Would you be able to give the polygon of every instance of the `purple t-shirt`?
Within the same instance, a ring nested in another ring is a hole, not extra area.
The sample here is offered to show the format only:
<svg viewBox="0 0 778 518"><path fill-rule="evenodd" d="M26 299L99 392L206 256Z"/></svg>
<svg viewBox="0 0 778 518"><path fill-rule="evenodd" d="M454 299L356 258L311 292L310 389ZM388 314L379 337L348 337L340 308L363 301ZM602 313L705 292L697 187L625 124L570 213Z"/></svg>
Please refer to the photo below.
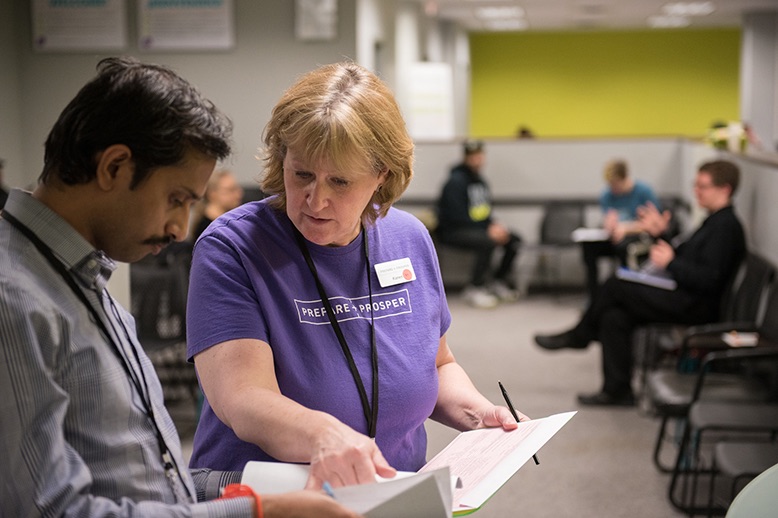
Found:
<svg viewBox="0 0 778 518"><path fill-rule="evenodd" d="M227 340L250 338L267 342L273 350L276 374L281 393L307 407L329 413L361 433L367 433L367 424L355 382L323 305L313 277L295 239L292 224L284 212L271 208L265 200L244 205L218 218L197 242L193 261L187 313L188 357ZM390 464L400 470L416 471L425 463L426 441L424 422L432 412L438 396L438 381L435 360L440 339L448 329L451 320L443 288L436 254L427 229L414 216L393 208L367 230L371 270L370 277L379 369L379 405L376 442ZM370 305L362 237L343 247L327 247L306 243L357 366L371 404ZM248 460L275 460L257 446L243 441L218 419L205 399L196 433L190 465L194 468L241 471ZM374 265L408 257L417 279L381 288Z"/></svg>

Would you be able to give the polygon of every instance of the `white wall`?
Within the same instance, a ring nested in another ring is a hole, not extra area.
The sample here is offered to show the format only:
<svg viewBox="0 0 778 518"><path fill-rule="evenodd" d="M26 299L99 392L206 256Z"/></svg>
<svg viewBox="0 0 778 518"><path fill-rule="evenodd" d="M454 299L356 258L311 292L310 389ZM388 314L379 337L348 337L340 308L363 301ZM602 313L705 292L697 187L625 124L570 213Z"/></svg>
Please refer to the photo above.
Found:
<svg viewBox="0 0 778 518"><path fill-rule="evenodd" d="M743 19L743 34L741 48L740 91L740 102L741 118L750 123L768 149L778 150L778 77L778 12L757 12L746 14Z"/></svg>
<svg viewBox="0 0 778 518"><path fill-rule="evenodd" d="M261 169L255 158L263 129L272 107L285 89L302 73L322 64L345 59L356 59L356 0L339 0L338 36L334 41L316 42L299 42L294 35L294 2L287 0L235 0L236 44L234 49L223 52L139 52L135 44L135 34L130 30L130 45L126 53L144 60L169 65L193 83L234 121L235 153L226 165L232 168L243 183L252 183ZM11 129L0 129L0 156L5 156L5 149L17 149L16 155L24 157L13 185L19 186L35 181L42 167L42 145L49 130L59 113L82 85L94 75L95 65L104 55L93 53L38 53L32 51L30 43L30 8L27 0L12 0L14 9L11 17L0 16L0 29L11 27L7 34L15 34L11 51L4 45L0 57L3 72L0 82L0 120L3 126L12 125ZM134 28L136 3L128 1L130 27ZM23 137L21 143L14 142L13 135ZM4 0L0 15L9 8ZM16 94L18 102L6 102ZM9 163L7 169L16 169L16 163ZM16 87L9 85L11 78L16 79ZM1 41L5 43L6 31L2 31Z"/></svg>
<svg viewBox="0 0 778 518"><path fill-rule="evenodd" d="M486 140L486 162L483 171L497 197L596 197L603 188L602 172L604 164L612 158L623 158L628 161L632 176L649 182L660 193L677 193L681 187L680 172L684 139L664 139L576 140ZM423 197L436 196L451 167L463 159L460 142L444 143L416 143L415 178L407 192L408 197Z"/></svg>
<svg viewBox="0 0 778 518"><path fill-rule="evenodd" d="M22 150L21 115L22 113L20 100L21 84L18 72L19 66L15 43L16 29L13 4L4 0L0 5L0 71L0 133L0 158L5 159L4 176L3 180L6 185L15 186L24 184L24 156Z"/></svg>
<svg viewBox="0 0 778 518"><path fill-rule="evenodd" d="M357 36L357 0L339 0L338 38L334 41L310 43L297 41L294 36L294 2L287 0L236 0L236 47L230 51L203 53L140 53L135 50L135 35L130 31L131 43L126 53L170 65L194 83L235 121L235 155L228 163L244 183L251 183L260 169L255 157L265 122L274 103L296 76L318 65L346 58L362 59L378 40L384 50L374 65L391 86L397 85L397 70L407 61L420 59L426 55L442 59L454 67L458 130L465 134L469 78L469 59L465 32L444 24L431 30L428 22L420 23L421 9L418 3L405 0L361 0L362 15L370 17L374 26ZM489 141L486 171L496 196L595 196L602 186L600 176L604 161L619 155L630 161L634 176L651 182L663 194L689 192L695 166L710 150L701 146L690 146L673 139L548 141ZM30 12L28 0L6 0L0 3L0 130L0 157L7 159L6 183L21 187L35 181L41 169L43 140L60 111L85 81L93 76L95 63L104 55L92 53L41 54L32 51L30 43ZM761 234L753 243L778 261L778 243L769 235L770 222L778 221L778 204L767 202L778 187L778 174L771 168L755 168L753 187L744 188L743 199L756 200L748 205L748 227ZM416 161L417 175L406 196L435 197L450 166L460 158L459 143L439 144L418 143ZM531 236L535 231L537 214L506 210L505 218L512 219ZM134 27L136 1L128 1L129 23ZM747 176L751 168L743 168Z"/></svg>

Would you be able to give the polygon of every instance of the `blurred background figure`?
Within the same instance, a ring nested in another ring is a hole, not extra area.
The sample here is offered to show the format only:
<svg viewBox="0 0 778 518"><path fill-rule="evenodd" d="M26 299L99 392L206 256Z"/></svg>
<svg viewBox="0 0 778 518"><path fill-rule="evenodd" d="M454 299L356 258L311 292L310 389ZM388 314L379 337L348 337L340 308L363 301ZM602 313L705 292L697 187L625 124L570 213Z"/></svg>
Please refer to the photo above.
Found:
<svg viewBox="0 0 778 518"><path fill-rule="evenodd" d="M3 180L3 176L4 160L0 158L0 210L3 208L8 197L8 190L4 187Z"/></svg>
<svg viewBox="0 0 778 518"><path fill-rule="evenodd" d="M475 308L492 308L502 301L508 302L517 300L519 295L512 277L514 261L517 257L521 243L521 237L493 218L491 192L482 172L485 161L484 145L482 141L467 140L463 145L463 161L452 168L438 200L438 222L436 233L442 243L472 251L477 255L469 283L463 292L464 299ZM495 248L502 249L502 257L497 268L492 271L492 259Z"/></svg>
<svg viewBox="0 0 778 518"><path fill-rule="evenodd" d="M517 136L518 138L527 139L531 139L535 138L535 134L533 132L528 126L522 125L518 128L517 132Z"/></svg>
<svg viewBox="0 0 778 518"><path fill-rule="evenodd" d="M608 233L609 240L582 242L583 258L586 268L588 293L591 299L597 291L599 285L598 258L603 257L617 257L622 265L626 265L627 250L629 244L639 239L640 233L645 231L638 217L638 209L651 203L656 209L662 210L659 201L652 188L642 181L637 181L630 177L627 163L620 159L613 159L605 165L604 176L607 186L600 198L600 203L603 214L603 227Z"/></svg>
<svg viewBox="0 0 778 518"><path fill-rule="evenodd" d="M225 168L214 173L209 181L199 214L193 218L195 222L192 226L192 242L195 242L202 232L219 216L241 205L244 193L243 189L232 172Z"/></svg>

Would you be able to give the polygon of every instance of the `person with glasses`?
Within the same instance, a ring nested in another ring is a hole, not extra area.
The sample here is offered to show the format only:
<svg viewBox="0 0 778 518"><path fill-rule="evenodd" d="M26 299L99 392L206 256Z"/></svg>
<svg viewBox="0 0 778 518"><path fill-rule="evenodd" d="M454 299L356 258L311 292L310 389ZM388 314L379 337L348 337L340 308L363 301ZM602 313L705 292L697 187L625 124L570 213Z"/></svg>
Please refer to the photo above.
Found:
<svg viewBox="0 0 778 518"><path fill-rule="evenodd" d="M718 159L699 166L694 185L694 194L698 205L709 214L699 228L686 240L673 247L662 235L667 230L670 220L669 212L660 213L654 206L648 206L639 211L643 227L658 237L650 249L649 256L652 269L666 272L678 286L670 290L612 277L604 283L576 326L560 334L535 336L536 343L545 350L583 349L597 339L602 345L603 386L599 392L577 396L581 405L634 405L634 397L631 387L632 371L632 355L631 334L638 325L654 322L680 323L692 325L715 321L718 316L720 301L728 282L736 272L746 253L745 233L732 204L732 197L739 186L740 172L734 163Z"/></svg>

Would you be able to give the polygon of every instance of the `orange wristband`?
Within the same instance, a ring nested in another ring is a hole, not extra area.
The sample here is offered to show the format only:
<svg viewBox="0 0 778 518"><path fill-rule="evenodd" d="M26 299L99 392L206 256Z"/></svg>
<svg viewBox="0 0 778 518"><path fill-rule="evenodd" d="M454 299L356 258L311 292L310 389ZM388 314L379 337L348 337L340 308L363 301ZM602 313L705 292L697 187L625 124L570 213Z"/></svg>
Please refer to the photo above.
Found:
<svg viewBox="0 0 778 518"><path fill-rule="evenodd" d="M256 505L256 518L263 518L263 510L261 502L261 497L252 490L249 486L235 483L226 486L222 490L220 499L226 499L240 497L253 497Z"/></svg>

